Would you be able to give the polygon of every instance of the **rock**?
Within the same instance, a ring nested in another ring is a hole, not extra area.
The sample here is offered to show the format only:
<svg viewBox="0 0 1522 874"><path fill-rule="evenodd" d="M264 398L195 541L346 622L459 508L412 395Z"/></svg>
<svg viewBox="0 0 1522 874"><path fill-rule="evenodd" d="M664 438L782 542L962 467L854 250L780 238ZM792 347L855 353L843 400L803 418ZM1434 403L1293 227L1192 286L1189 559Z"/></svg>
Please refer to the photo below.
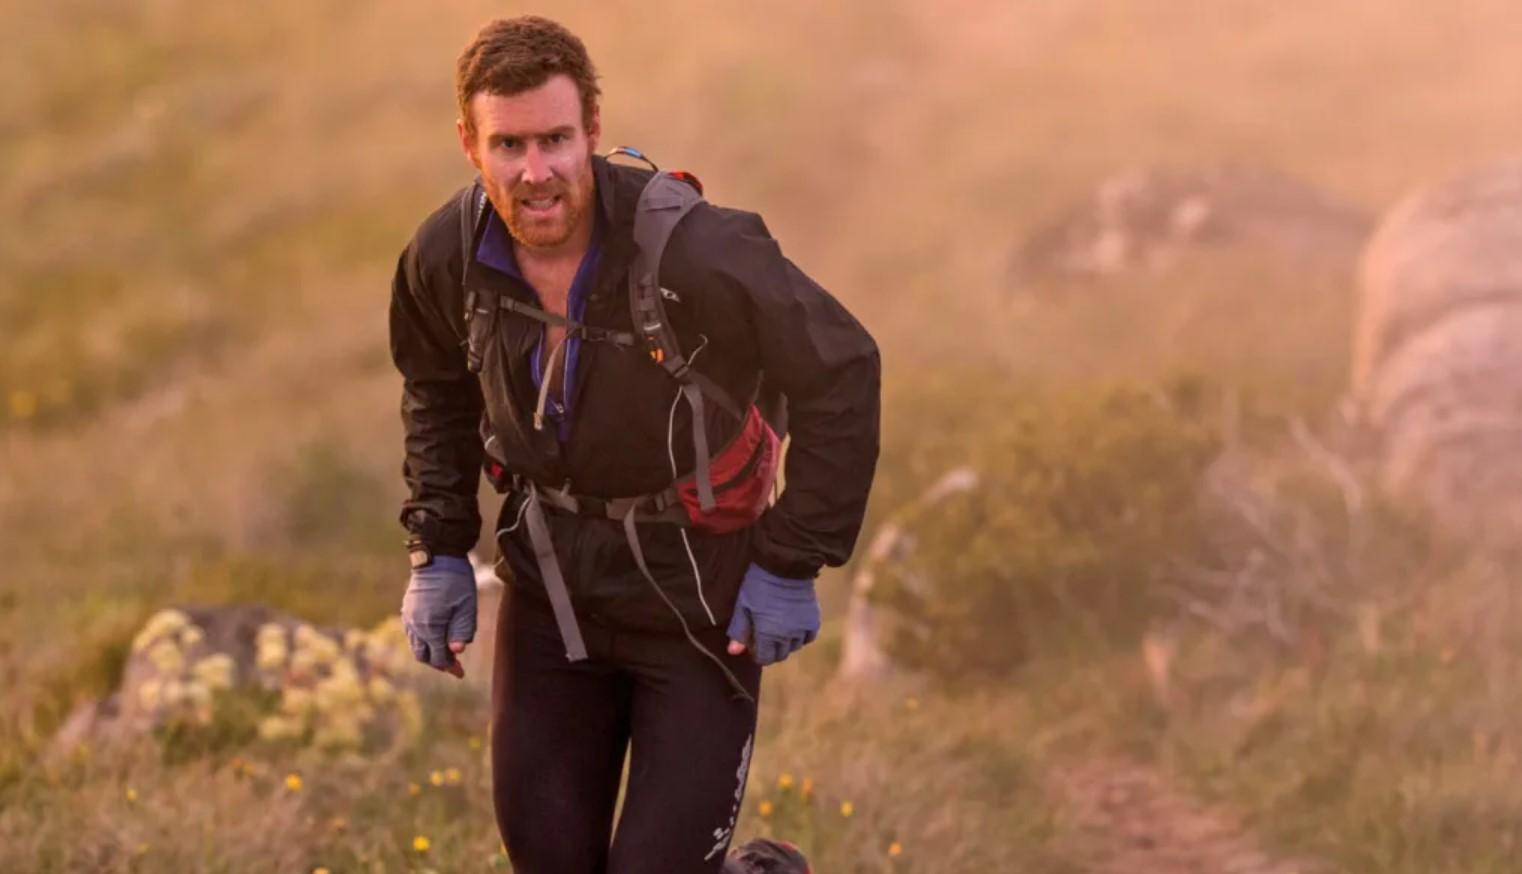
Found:
<svg viewBox="0 0 1522 874"><path fill-rule="evenodd" d="M1364 212L1329 197L1303 182L1264 168L1225 166L1205 169L1143 168L1118 173L1103 181L1091 195L1051 222L1036 229L1017 247L1010 260L1009 279L1013 289L1023 291L1047 282L1100 279L1136 271L1157 271L1173 264L1190 249L1237 247L1262 249L1279 255L1299 268L1350 268L1371 224Z"/></svg>
<svg viewBox="0 0 1522 874"><path fill-rule="evenodd" d="M879 570L887 563L903 561L913 550L915 541L912 533L913 523L949 497L978 488L980 477L971 467L958 467L946 472L930 488L893 514L877 531L868 547L863 565L853 578L851 595L844 623L841 661L836 676L845 682L870 682L884 678L892 669L886 641L891 620L872 600ZM929 581L917 581L916 590L929 591Z"/></svg>
<svg viewBox="0 0 1522 874"><path fill-rule="evenodd" d="M1421 499L1451 528L1472 533L1482 540L1513 540L1522 530L1522 459L1515 451L1522 434L1522 159L1469 173L1405 197L1381 222L1361 258L1351 394L1358 418L1376 438L1380 479L1389 490Z"/></svg>
<svg viewBox="0 0 1522 874"><path fill-rule="evenodd" d="M134 637L118 690L103 699L82 703L69 716L50 742L50 754L55 756L95 741L130 739L175 722L204 727L216 721L223 691L266 695L270 704L257 720L257 734L266 741L305 743L334 750L354 750L372 741L387 742L415 736L422 726L418 693L425 683L453 683L455 679L416 662L396 614L368 629L314 625L262 605L176 605L156 612ZM479 615L476 639L462 656L467 680L478 687L490 684L497 612L502 586L492 566L476 563Z"/></svg>

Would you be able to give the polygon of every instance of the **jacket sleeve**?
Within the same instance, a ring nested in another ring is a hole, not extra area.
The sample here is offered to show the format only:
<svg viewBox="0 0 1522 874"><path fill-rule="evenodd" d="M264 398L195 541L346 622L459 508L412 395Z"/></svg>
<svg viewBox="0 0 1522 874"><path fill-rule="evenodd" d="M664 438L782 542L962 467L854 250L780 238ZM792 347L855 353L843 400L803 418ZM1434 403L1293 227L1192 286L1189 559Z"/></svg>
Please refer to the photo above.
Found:
<svg viewBox="0 0 1522 874"><path fill-rule="evenodd" d="M464 556L479 539L481 520L477 494L483 460L479 425L483 404L478 378L467 369L463 335L463 292L445 271L425 272L420 263L418 238L401 254L393 282L389 318L391 356L403 379L401 410L405 436L402 474L409 491L398 516L403 527L438 553Z"/></svg>
<svg viewBox="0 0 1522 874"><path fill-rule="evenodd" d="M758 521L752 542L752 561L767 571L788 578L813 578L823 566L841 566L849 559L860 531L880 448L880 354L874 339L843 305L785 257L758 215L741 211L699 206L716 236L701 233L711 258L709 273L746 316L754 335L759 361L768 384L780 388L787 398L790 441L785 463L785 488L780 499Z"/></svg>

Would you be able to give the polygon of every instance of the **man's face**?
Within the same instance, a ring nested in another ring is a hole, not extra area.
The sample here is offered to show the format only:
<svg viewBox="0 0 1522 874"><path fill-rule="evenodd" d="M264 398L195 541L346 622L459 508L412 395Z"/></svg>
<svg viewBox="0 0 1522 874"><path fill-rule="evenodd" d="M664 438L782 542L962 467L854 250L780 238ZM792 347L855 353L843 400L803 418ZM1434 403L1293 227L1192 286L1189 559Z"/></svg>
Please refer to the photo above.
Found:
<svg viewBox="0 0 1522 874"><path fill-rule="evenodd" d="M591 206L594 190L591 160L600 133L595 112L590 130L584 127L579 92L572 78L560 73L534 89L509 96L477 93L469 106L475 123L474 135L468 132L462 119L457 125L462 147L481 175L488 197L520 245L551 250L568 242L580 227L592 220Z"/></svg>

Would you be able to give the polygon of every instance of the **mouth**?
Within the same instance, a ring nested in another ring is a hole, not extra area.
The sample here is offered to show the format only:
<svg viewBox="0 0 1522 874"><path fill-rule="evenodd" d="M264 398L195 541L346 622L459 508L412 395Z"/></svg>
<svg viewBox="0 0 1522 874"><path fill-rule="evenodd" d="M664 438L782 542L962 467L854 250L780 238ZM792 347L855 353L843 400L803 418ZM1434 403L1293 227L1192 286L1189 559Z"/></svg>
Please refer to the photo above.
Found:
<svg viewBox="0 0 1522 874"><path fill-rule="evenodd" d="M516 202L523 215L530 216L546 216L554 212L562 201L562 196L558 194L554 194L531 198L517 198Z"/></svg>

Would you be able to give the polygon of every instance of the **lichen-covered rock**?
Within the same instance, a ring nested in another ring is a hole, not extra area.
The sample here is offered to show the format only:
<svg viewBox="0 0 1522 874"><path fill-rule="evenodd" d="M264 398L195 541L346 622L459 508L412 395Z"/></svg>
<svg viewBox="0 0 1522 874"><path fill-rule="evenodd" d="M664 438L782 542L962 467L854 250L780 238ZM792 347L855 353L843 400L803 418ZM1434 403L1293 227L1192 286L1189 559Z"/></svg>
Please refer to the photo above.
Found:
<svg viewBox="0 0 1522 874"><path fill-rule="evenodd" d="M1451 527L1488 539L1514 539L1522 530L1522 458L1517 449L1522 436L1522 159L1466 174L1410 195L1389 212L1372 237L1361 261L1359 311L1355 331L1352 389L1361 418L1378 440L1381 477L1388 489L1422 498Z"/></svg>
<svg viewBox="0 0 1522 874"><path fill-rule="evenodd" d="M1265 168L1222 166L1189 169L1157 167L1126 170L1107 178L1089 195L1051 222L1037 228L1014 250L1009 267L1009 282L1017 292L1053 280L1100 279L1135 271L1154 271L1169 266L1191 249L1240 247L1276 253L1299 268L1350 268L1369 230L1370 221L1362 211L1332 198L1301 181Z"/></svg>
<svg viewBox="0 0 1522 874"><path fill-rule="evenodd" d="M217 718L218 693L260 690L275 702L258 718L257 735L267 741L304 743L335 750L360 748L369 738L408 739L422 728L416 685L429 672L414 661L397 617L391 617L369 629L318 627L261 606L172 606L153 615L134 639L121 684L112 702L110 729L140 734L171 723L207 726Z"/></svg>

